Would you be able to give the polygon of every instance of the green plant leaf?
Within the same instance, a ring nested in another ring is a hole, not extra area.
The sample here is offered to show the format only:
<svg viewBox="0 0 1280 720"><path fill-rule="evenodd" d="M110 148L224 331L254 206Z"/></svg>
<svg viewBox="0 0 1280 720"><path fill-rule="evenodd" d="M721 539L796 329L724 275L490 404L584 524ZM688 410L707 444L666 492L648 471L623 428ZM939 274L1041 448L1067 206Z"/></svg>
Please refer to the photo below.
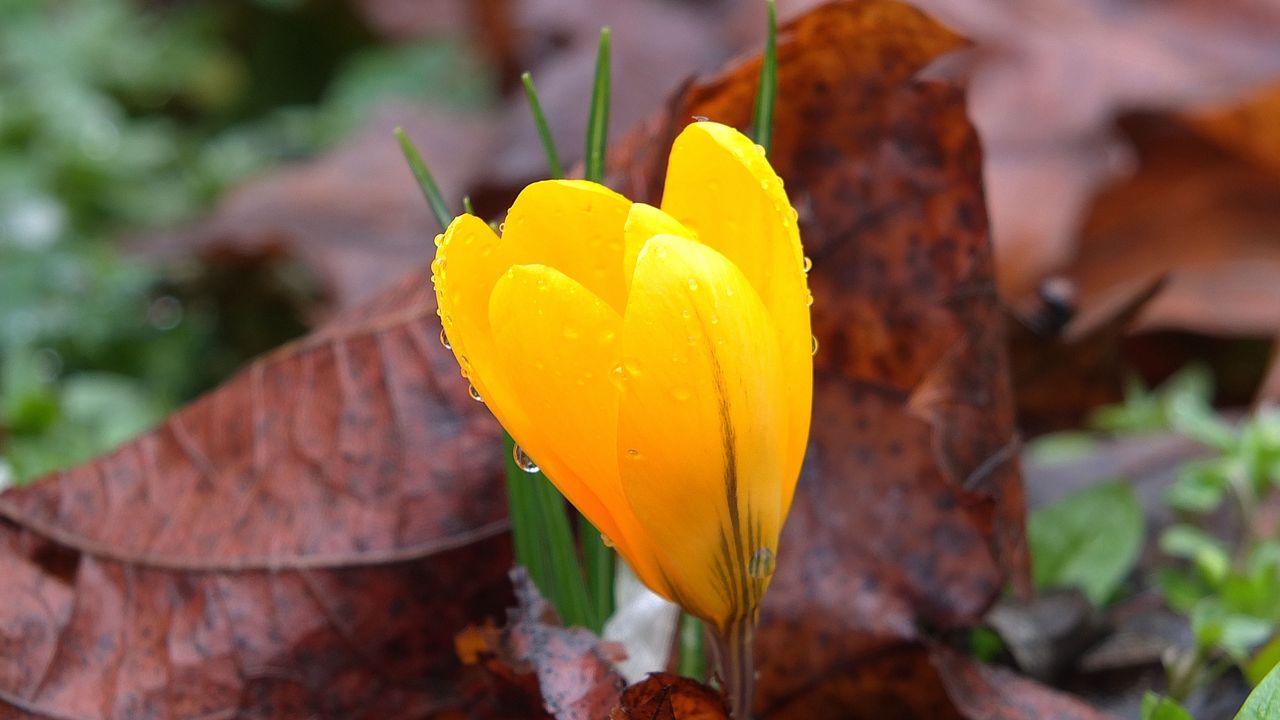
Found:
<svg viewBox="0 0 1280 720"><path fill-rule="evenodd" d="M1174 699L1158 695L1149 691L1143 697L1140 720L1194 720L1189 712Z"/></svg>
<svg viewBox="0 0 1280 720"><path fill-rule="evenodd" d="M1176 480L1165 490L1164 497L1167 504L1176 509L1189 512L1204 513L1210 512L1219 507L1225 497L1230 481L1220 460L1214 460L1188 463L1178 468Z"/></svg>
<svg viewBox="0 0 1280 720"><path fill-rule="evenodd" d="M1280 668L1273 668L1262 680L1249 696L1234 720L1273 720L1280 717Z"/></svg>
<svg viewBox="0 0 1280 720"><path fill-rule="evenodd" d="M1244 674L1249 683L1255 686L1261 683L1264 679L1280 662L1280 636L1274 637L1258 650L1244 668Z"/></svg>
<svg viewBox="0 0 1280 720"><path fill-rule="evenodd" d="M1180 524L1167 528L1160 536L1159 545L1162 551L1169 556L1190 560L1205 579L1215 587L1219 586L1226 578L1230 569L1230 558L1224 544L1201 529L1190 525Z"/></svg>
<svg viewBox="0 0 1280 720"><path fill-rule="evenodd" d="M1200 575L1197 571L1168 567L1156 569L1155 580L1168 605L1173 609L1183 614L1189 614L1195 605L1214 591Z"/></svg>
<svg viewBox="0 0 1280 720"><path fill-rule="evenodd" d="M418 151L402 128L396 128L395 134L403 152L416 180L442 231L448 227L453 218L453 214L449 209L429 169Z"/></svg>
<svg viewBox="0 0 1280 720"><path fill-rule="evenodd" d="M1101 605L1110 599L1136 562L1144 532L1144 517L1137 496L1130 485L1122 480L1098 485L1076 492L1051 505L1032 512L1028 522L1028 537L1032 558L1034 581L1041 588L1077 586L1096 604Z"/></svg>
<svg viewBox="0 0 1280 720"><path fill-rule="evenodd" d="M776 5L775 0L766 0L767 18L766 45L762 56L761 75L754 103L752 125L755 143L764 148L766 155L770 152L773 133L773 118L778 87L776 38L777 34Z"/></svg>
<svg viewBox="0 0 1280 720"><path fill-rule="evenodd" d="M1234 661L1243 665L1254 650L1274 634L1275 626L1270 620L1228 611L1217 598L1209 598L1196 605L1191 614L1192 630L1198 644L1204 648L1215 648L1225 653Z"/></svg>
<svg viewBox="0 0 1280 720"><path fill-rule="evenodd" d="M678 673L682 676L701 681L706 680L706 656L704 644L705 635L703 622L694 616L683 612L680 621L678 667Z"/></svg>
<svg viewBox="0 0 1280 720"><path fill-rule="evenodd" d="M556 146L530 74L526 71L521 77L527 101L546 156L551 178L562 178L564 173Z"/></svg>
<svg viewBox="0 0 1280 720"><path fill-rule="evenodd" d="M578 516L579 539L582 549L583 565L589 602L593 611L592 616L600 626L592 628L599 632L609 617L613 615L615 608L614 588L615 572L615 553L605 542L601 533L584 516Z"/></svg>
<svg viewBox="0 0 1280 720"><path fill-rule="evenodd" d="M584 165L584 173L587 180L602 183L604 175L605 153L609 121L611 71L610 66L610 28L606 27L601 29L587 129Z"/></svg>

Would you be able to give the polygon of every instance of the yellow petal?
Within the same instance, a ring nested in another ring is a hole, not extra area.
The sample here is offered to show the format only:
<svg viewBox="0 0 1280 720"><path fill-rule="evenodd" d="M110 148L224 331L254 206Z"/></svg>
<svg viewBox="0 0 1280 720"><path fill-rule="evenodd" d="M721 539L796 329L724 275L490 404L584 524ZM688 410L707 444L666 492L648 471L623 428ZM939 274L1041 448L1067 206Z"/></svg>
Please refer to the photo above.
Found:
<svg viewBox="0 0 1280 720"><path fill-rule="evenodd" d="M658 234L669 234L696 240L696 235L665 212L648 204L634 203L631 207L624 226L624 277L629 288L637 256L649 239Z"/></svg>
<svg viewBox="0 0 1280 720"><path fill-rule="evenodd" d="M812 401L812 341L807 284L803 268L803 253L793 210L781 182L759 148L735 129L717 123L699 121L684 128L672 146L661 208L696 233L700 241L717 250L741 269L768 309L776 329L786 376L792 388L787 409L787 468L793 478L798 475L807 442ZM784 507L789 507L795 480L784 485Z"/></svg>
<svg viewBox="0 0 1280 720"><path fill-rule="evenodd" d="M441 238L436 258L432 265L434 286L443 327L463 373L483 395L493 392L487 385L487 379L493 375L494 350L489 331L488 314L489 296L497 279L509 266L503 243L487 224L473 215L462 215L454 220Z"/></svg>
<svg viewBox="0 0 1280 720"><path fill-rule="evenodd" d="M623 274L623 229L631 204L625 197L599 184L577 180L551 180L531 184L522 191L509 211L503 227L503 240L511 246L512 264L537 263L554 267L580 283L620 313L625 306L626 284Z"/></svg>
<svg viewBox="0 0 1280 720"><path fill-rule="evenodd" d="M623 491L658 554L659 566L679 604L719 626L752 613L768 582L768 572L749 573L753 555L761 559L755 567L771 570L782 516L779 485L785 483L783 450L777 436L784 428L785 390L774 328L765 307L745 276L722 255L694 241L668 235L652 237L638 257L624 319L620 347L624 377L619 410L618 452Z"/></svg>
<svg viewBox="0 0 1280 720"><path fill-rule="evenodd" d="M660 593L664 587L653 568L653 558L622 494L616 456L618 389L609 375L616 364L621 318L617 312L580 283L556 269L543 265L518 265L509 269L496 283L490 300L489 319L498 360L495 372L512 395L486 397L492 409L523 450L541 468L573 505L610 539L641 577L660 584L653 585Z"/></svg>

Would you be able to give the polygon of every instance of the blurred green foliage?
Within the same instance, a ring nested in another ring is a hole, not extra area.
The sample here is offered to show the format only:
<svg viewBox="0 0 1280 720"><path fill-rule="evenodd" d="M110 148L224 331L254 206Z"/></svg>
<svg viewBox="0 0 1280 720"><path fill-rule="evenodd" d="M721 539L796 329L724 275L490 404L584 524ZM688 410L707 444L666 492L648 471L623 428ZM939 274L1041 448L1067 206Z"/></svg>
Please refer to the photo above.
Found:
<svg viewBox="0 0 1280 720"><path fill-rule="evenodd" d="M1033 578L1038 588L1077 587L1097 606L1103 606L1112 598L1136 564L1145 532L1145 520L1139 500L1133 488L1125 481L1114 481L1091 486L1075 492L1050 505L1032 511L1028 517L1027 534L1032 558Z"/></svg>
<svg viewBox="0 0 1280 720"><path fill-rule="evenodd" d="M1203 447L1203 456L1181 464L1162 498L1175 519L1158 536L1158 546L1168 561L1155 569L1153 580L1170 608L1188 617L1196 646L1166 659L1172 701L1179 701L1233 665L1252 684L1260 683L1280 662L1280 538L1262 512L1280 484L1280 409L1263 407L1234 421L1223 417L1213 408L1214 379L1208 368L1193 365L1180 371L1153 390L1133 381L1123 403L1101 409L1092 417L1095 428L1121 434L1175 432ZM1093 533L1116 533L1116 502L1108 515L1101 506L1095 511ZM1176 716L1176 702L1166 708L1150 701L1151 717ZM1048 518L1060 534L1073 526L1059 518ZM1032 556L1047 551L1031 532ZM1106 563L1093 562L1095 572Z"/></svg>
<svg viewBox="0 0 1280 720"><path fill-rule="evenodd" d="M257 1L145 3L131 0L0 0L0 484L29 478L98 454L160 420L167 412L224 377L250 357L306 329L299 307L310 291L295 267L267 268L264 277L233 282L257 288L229 304L209 277L191 278L121 252L116 241L129 233L190 219L207 209L227 187L275 164L318 153L360 125L377 105L394 98L472 110L496 99L493 76L465 43L451 37L394 46L380 45L344 3Z"/></svg>

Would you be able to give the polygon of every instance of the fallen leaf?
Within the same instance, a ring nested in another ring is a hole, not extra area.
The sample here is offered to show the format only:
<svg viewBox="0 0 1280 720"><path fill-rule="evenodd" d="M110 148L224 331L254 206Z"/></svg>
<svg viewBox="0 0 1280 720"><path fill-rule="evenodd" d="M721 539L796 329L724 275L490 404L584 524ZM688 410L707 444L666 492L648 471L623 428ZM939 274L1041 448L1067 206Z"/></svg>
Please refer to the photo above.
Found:
<svg viewBox="0 0 1280 720"><path fill-rule="evenodd" d="M501 490L501 453L496 424L456 380L457 366L439 342L433 299L424 271L300 341L281 348L144 435L105 457L0 496L0 716L76 718L350 717L409 718L465 707L456 683L462 668L454 652L454 632L499 614L511 602L506 573L511 559Z"/></svg>
<svg viewBox="0 0 1280 720"><path fill-rule="evenodd" d="M653 673L646 679L629 687L623 692L620 705L609 714L609 720L729 720L728 710L723 697L720 693L696 681L667 673Z"/></svg>
<svg viewBox="0 0 1280 720"><path fill-rule="evenodd" d="M295 258L321 279L326 298L316 315L322 318L337 310L354 307L430 259L430 241L440 230L417 186L391 131L402 125L429 164L445 198L455 199L460 212L463 189L474 181L482 160L492 149L494 122L482 116L468 116L401 106L383 108L356 137L326 155L253 178L226 195L207 219L143 238L135 243L138 251L167 260L186 260L193 256L211 264L234 262L251 265L275 258Z"/></svg>
<svg viewBox="0 0 1280 720"><path fill-rule="evenodd" d="M509 614L508 625L502 640L505 656L514 668L531 667L537 678L547 711L559 720L598 720L606 717L615 704L625 682L612 665L620 651L612 651L590 631L582 628L567 629L561 626L554 610L539 593L523 568L518 568L511 573L519 606Z"/></svg>
<svg viewBox="0 0 1280 720"><path fill-rule="evenodd" d="M970 109L986 150L985 172L1002 293L1013 302L1034 294L1041 282L1083 252L1076 248L1078 228L1097 191L1134 169L1127 145L1114 129L1114 119L1129 111L1181 111L1239 99L1260 84L1280 77L1280 49L1274 39L1280 31L1280 9L1273 3L1239 0L1207 3L1200 0L1136 3L1119 0L1038 0L1013 4L988 0L914 0L917 5L975 41L976 50L966 61L970 78Z"/></svg>
<svg viewBox="0 0 1280 720"><path fill-rule="evenodd" d="M1280 288L1274 280L1280 273L1280 175L1204 140L1176 119L1148 118L1131 120L1125 127L1138 152L1139 172L1100 195L1082 227L1078 256L1063 272L1078 285L1082 312L1154 277L1167 276L1166 285L1136 319L1131 331L1178 329L1213 335L1260 335L1270 337L1280 333Z"/></svg>

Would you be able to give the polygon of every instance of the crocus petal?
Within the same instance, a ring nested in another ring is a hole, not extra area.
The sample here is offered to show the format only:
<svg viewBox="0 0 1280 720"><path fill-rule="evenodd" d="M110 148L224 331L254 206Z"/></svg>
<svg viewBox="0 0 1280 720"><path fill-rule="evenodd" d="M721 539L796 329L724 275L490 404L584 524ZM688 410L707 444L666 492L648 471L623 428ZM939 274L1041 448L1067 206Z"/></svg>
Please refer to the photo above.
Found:
<svg viewBox="0 0 1280 720"><path fill-rule="evenodd" d="M531 184L522 191L509 211L503 227L503 239L511 245L515 263L538 263L554 267L580 283L620 313L625 306L626 284L623 274L623 228L632 202L621 195L599 184L577 180L550 180Z"/></svg>
<svg viewBox="0 0 1280 720"><path fill-rule="evenodd" d="M490 300L489 321L498 358L495 371L512 395L485 398L495 414L525 452L543 469L565 496L611 540L640 576L660 581L653 567L653 550L647 546L622 493L616 457L618 390L610 374L616 363L621 318L616 311L580 283L556 269L543 265L517 265L509 269L496 283Z"/></svg>
<svg viewBox="0 0 1280 720"><path fill-rule="evenodd" d="M697 242L670 235L652 237L638 257L623 323L620 351L624 378L619 411L618 452L623 491L654 546L667 549L657 560L677 603L718 626L751 614L767 584L782 519L778 486L784 479L784 450L777 438L785 431L785 389L774 326L760 298L743 273L721 254Z"/></svg>
<svg viewBox="0 0 1280 720"><path fill-rule="evenodd" d="M804 261L795 216L781 182L760 149L737 130L717 123L699 122L687 126L675 140L669 161L661 208L696 233L699 240L720 252L742 270L765 304L777 330L784 371L792 385L787 408L787 465L790 481L782 484L784 508L789 507L807 442L812 401L812 341L807 284L803 268Z"/></svg>
<svg viewBox="0 0 1280 720"><path fill-rule="evenodd" d="M511 394L494 371L495 352L489 328L488 315L489 296L495 283L511 264L506 246L487 224L473 215L462 215L455 219L441 237L436 259L432 264L433 280L443 327L464 375L482 396Z"/></svg>
<svg viewBox="0 0 1280 720"><path fill-rule="evenodd" d="M693 239L697 238L695 234L664 211L644 203L634 203L631 207L624 226L624 276L629 288L637 257L648 240L657 234L666 234Z"/></svg>

